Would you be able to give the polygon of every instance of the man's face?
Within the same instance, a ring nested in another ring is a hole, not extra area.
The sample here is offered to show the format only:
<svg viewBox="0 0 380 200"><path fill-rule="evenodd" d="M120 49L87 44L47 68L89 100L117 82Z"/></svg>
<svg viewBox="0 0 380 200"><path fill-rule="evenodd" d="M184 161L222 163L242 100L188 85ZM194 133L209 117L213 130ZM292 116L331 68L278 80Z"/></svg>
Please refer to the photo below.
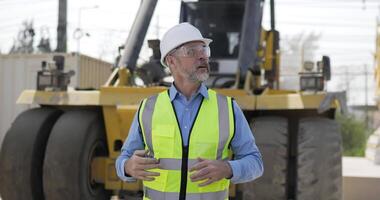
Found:
<svg viewBox="0 0 380 200"><path fill-rule="evenodd" d="M198 41L196 42L190 42L183 45L179 47L172 53L168 56L168 60L171 71L175 80L186 79L192 82L202 82L208 79L209 75L209 71L210 69L209 64L210 48L202 42Z"/></svg>

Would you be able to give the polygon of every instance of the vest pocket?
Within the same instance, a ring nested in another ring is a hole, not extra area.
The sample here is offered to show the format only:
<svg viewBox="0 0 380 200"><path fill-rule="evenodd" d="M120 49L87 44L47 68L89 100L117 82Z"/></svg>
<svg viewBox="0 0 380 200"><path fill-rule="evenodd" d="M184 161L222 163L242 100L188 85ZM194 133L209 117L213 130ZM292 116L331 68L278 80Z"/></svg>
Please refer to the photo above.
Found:
<svg viewBox="0 0 380 200"><path fill-rule="evenodd" d="M197 193L214 192L221 191L226 189L229 185L229 180L225 179L218 181L206 186L201 187L197 185L199 184L206 181L207 180L205 180L194 182L191 181L190 176L191 174L189 173L188 177L187 192L193 193Z"/></svg>
<svg viewBox="0 0 380 200"><path fill-rule="evenodd" d="M160 175L156 177L153 177L156 179L153 181L143 181L144 186L155 189L156 190L161 191L165 191L165 189L167 186L168 170L156 169L152 169L147 171L156 172L160 173Z"/></svg>
<svg viewBox="0 0 380 200"><path fill-rule="evenodd" d="M193 154L188 156L190 157L193 158L195 158L195 159L199 157L207 159L216 159L217 151L217 143L205 142L195 142L191 144L190 143L190 148L192 148L192 150L190 150L190 154Z"/></svg>
<svg viewBox="0 0 380 200"><path fill-rule="evenodd" d="M155 158L159 159L160 158L172 158L174 155L174 144L175 140L174 137L175 127L172 125L158 125L153 128L152 133L152 139L153 147Z"/></svg>

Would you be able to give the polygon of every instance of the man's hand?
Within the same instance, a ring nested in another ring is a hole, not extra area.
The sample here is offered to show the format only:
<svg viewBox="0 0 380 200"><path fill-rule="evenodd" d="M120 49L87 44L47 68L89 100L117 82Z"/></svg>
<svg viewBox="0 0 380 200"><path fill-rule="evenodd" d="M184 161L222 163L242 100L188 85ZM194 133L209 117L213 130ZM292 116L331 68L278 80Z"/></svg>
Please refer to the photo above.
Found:
<svg viewBox="0 0 380 200"><path fill-rule="evenodd" d="M213 160L208 160L200 158L197 158L199 162L192 167L191 166L190 172L196 171L190 177L191 181L194 182L204 180L206 180L198 185L200 186L205 186L217 181L218 181L224 178L230 178L232 175L232 170L228 162L227 161Z"/></svg>
<svg viewBox="0 0 380 200"><path fill-rule="evenodd" d="M154 176L159 176L160 174L156 172L150 172L145 170L151 169L158 168L159 164L159 162L157 159L146 157L147 151L143 150L136 150L132 156L125 164L124 169L125 167L125 172L135 178L146 181L152 181L154 180Z"/></svg>

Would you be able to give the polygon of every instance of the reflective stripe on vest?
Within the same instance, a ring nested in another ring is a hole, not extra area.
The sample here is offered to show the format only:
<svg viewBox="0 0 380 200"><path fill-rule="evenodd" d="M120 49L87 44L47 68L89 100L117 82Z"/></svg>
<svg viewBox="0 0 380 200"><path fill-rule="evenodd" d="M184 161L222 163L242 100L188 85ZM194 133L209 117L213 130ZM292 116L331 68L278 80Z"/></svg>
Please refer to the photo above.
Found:
<svg viewBox="0 0 380 200"><path fill-rule="evenodd" d="M216 192L192 193L187 193L186 196L186 200L220 200L227 199L228 197L228 189ZM161 200L178 200L179 198L179 193L177 192L163 192L152 189L145 187L144 188L144 196L148 198L148 199Z"/></svg>
<svg viewBox="0 0 380 200"><path fill-rule="evenodd" d="M181 170L182 159L178 159L164 158L160 158L159 163L159 167L160 169L173 170ZM188 169L189 169L197 163L198 163L198 160L194 159L188 159ZM226 158L222 160L227 160Z"/></svg>
<svg viewBox="0 0 380 200"><path fill-rule="evenodd" d="M160 159L160 164L159 169L149 170L159 172L161 175L151 182L144 181L144 186L151 191L156 191L163 194L172 193L177 195L175 199L179 198L179 193L185 191L187 200L192 196L196 199L200 199L195 195L208 194L210 200L213 193L216 196L224 191L228 191L229 180L224 179L204 187L198 187L199 182L194 183L189 180L190 174L186 172L198 162L197 157L215 160L225 160L228 156L228 145L232 138L234 130L234 124L232 102L231 98L218 94L212 90L208 90L209 95L209 99L203 99L193 125L190 130L188 139L189 143L189 147L185 147L182 143L182 137L174 108L171 104L168 92L164 92L144 100L139 111L139 121L141 129L143 133L145 148L150 150L151 154L156 158ZM183 163L187 167L182 167ZM184 156L188 159L183 160ZM150 194L157 194L155 192ZM184 155L184 151L187 151Z"/></svg>
<svg viewBox="0 0 380 200"><path fill-rule="evenodd" d="M142 114L142 127L140 126L141 128L145 128L143 132L150 134L150 136L144 138L145 140L145 144L148 145L148 149L151 150L153 149L152 142L151 131L152 133L152 120L154 107L157 99L157 95L154 95L142 103L146 105L142 105L144 108L144 110ZM153 152L152 150L151 152Z"/></svg>

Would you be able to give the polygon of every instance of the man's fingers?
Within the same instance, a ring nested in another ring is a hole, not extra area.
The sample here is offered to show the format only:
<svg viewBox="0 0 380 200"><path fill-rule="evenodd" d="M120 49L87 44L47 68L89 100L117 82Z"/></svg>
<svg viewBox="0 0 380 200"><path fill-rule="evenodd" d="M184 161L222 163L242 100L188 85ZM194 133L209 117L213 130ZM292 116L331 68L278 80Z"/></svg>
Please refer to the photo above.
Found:
<svg viewBox="0 0 380 200"><path fill-rule="evenodd" d="M152 181L156 179L154 177L158 176L161 174L157 172L141 171L140 171L136 177L138 179L146 181Z"/></svg>
<svg viewBox="0 0 380 200"><path fill-rule="evenodd" d="M201 176L203 177L191 178L192 183L193 182L202 181L202 180L206 180L209 178L206 176Z"/></svg>
<svg viewBox="0 0 380 200"><path fill-rule="evenodd" d="M190 176L191 180L192 181L194 182L202 180L209 178L208 173L209 175L209 171L207 169L203 169L199 171L195 173L194 173Z"/></svg>
<svg viewBox="0 0 380 200"><path fill-rule="evenodd" d="M134 155L141 157L144 157L147 151L145 150L136 150L135 152L134 150Z"/></svg>
<svg viewBox="0 0 380 200"><path fill-rule="evenodd" d="M210 177L207 181L203 182L198 185L199 186L201 187L206 186L214 182Z"/></svg>
<svg viewBox="0 0 380 200"><path fill-rule="evenodd" d="M153 169L159 168L159 164L145 164L143 165L142 166L142 167L144 170Z"/></svg>
<svg viewBox="0 0 380 200"><path fill-rule="evenodd" d="M200 162L199 162L191 167L190 172L197 170L200 170L208 166L208 163L204 160Z"/></svg>
<svg viewBox="0 0 380 200"><path fill-rule="evenodd" d="M158 176L161 174L157 172L143 171L141 174L141 176Z"/></svg>
<svg viewBox="0 0 380 200"><path fill-rule="evenodd" d="M144 157L135 156L134 159L135 161L136 159L136 163L140 165L149 164L157 164L158 162L158 160L154 158Z"/></svg>
<svg viewBox="0 0 380 200"><path fill-rule="evenodd" d="M157 164L159 163L157 159L153 158L149 158L145 157L143 158L139 158L139 164L145 164L143 165L152 164Z"/></svg>
<svg viewBox="0 0 380 200"><path fill-rule="evenodd" d="M153 181L156 179L152 177L138 176L137 178L141 180L148 181Z"/></svg>
<svg viewBox="0 0 380 200"><path fill-rule="evenodd" d="M157 172L153 172L143 171L144 172L140 172L138 176L136 178L146 181L152 181L156 179L153 177L158 176L161 174Z"/></svg>

